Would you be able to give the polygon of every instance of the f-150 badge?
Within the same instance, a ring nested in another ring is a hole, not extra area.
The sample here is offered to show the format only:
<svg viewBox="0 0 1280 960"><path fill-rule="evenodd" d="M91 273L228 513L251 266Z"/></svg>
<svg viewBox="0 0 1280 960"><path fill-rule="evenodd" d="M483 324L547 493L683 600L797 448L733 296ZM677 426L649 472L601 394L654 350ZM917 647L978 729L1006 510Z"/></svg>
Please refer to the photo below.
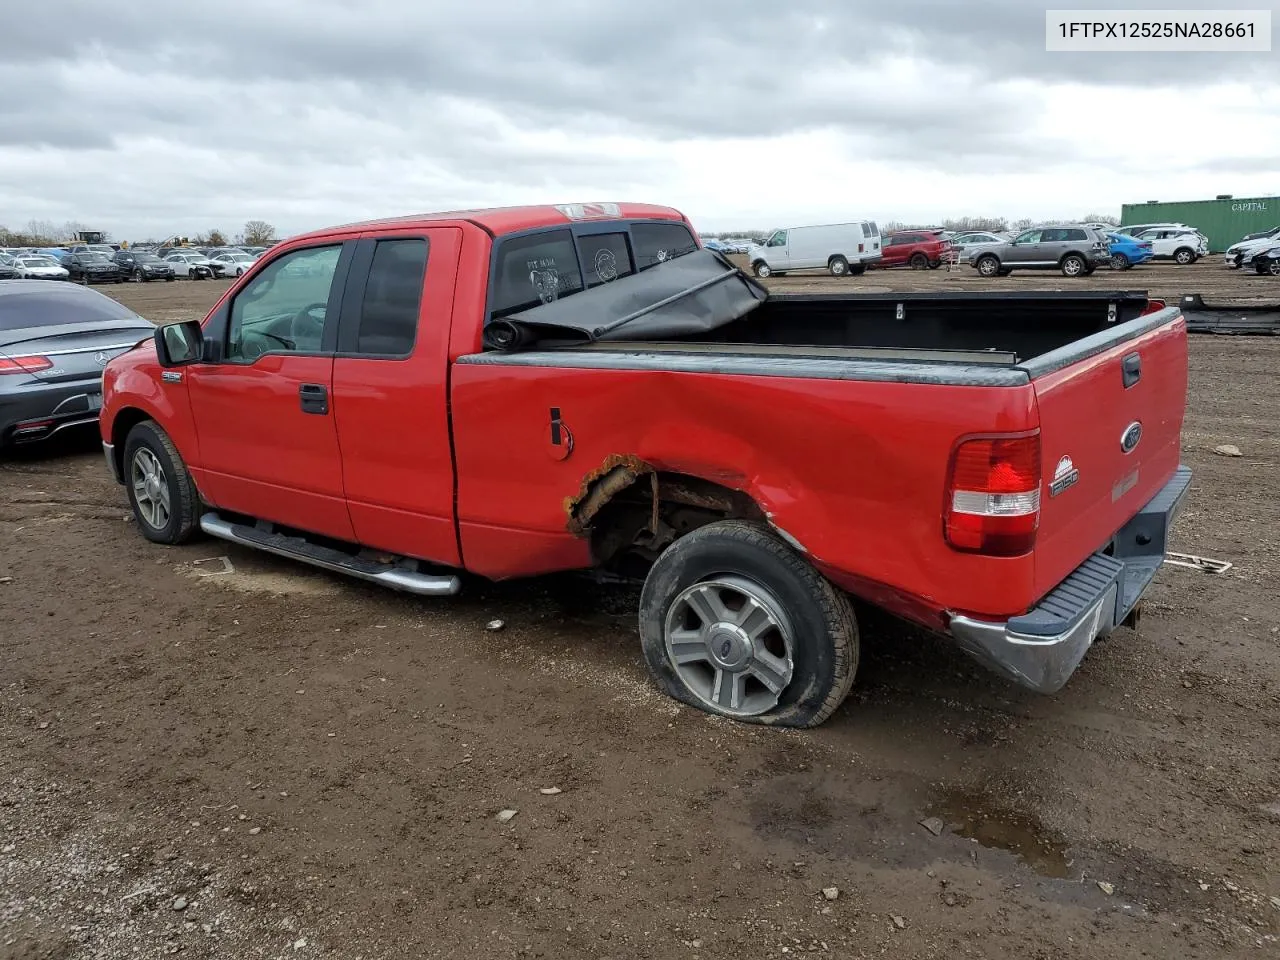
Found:
<svg viewBox="0 0 1280 960"><path fill-rule="evenodd" d="M1078 482L1079 473L1069 456L1062 456L1057 465L1050 486L1050 497L1055 497Z"/></svg>

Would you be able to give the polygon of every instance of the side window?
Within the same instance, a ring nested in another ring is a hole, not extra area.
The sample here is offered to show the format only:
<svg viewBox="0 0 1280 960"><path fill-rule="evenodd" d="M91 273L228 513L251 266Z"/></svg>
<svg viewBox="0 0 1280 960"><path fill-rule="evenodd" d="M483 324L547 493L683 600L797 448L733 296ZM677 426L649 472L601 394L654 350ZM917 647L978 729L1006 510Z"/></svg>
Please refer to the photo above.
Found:
<svg viewBox="0 0 1280 960"><path fill-rule="evenodd" d="M327 305L342 247L337 245L294 250L273 261L233 301L229 320L226 359L231 362L251 362L264 353L285 351L316 352L320 351L326 324L337 320L326 316Z"/></svg>
<svg viewBox="0 0 1280 960"><path fill-rule="evenodd" d="M864 238L868 238L872 236L872 232L871 225L867 222L863 222L861 225L862 234Z"/></svg>
<svg viewBox="0 0 1280 960"><path fill-rule="evenodd" d="M1070 229L1063 232L1066 234L1065 239L1071 241L1084 241L1088 239L1085 231L1081 229Z"/></svg>
<svg viewBox="0 0 1280 960"><path fill-rule="evenodd" d="M607 233L579 237L579 247L587 288L593 287L633 273L631 258L627 235L623 233Z"/></svg>
<svg viewBox="0 0 1280 960"><path fill-rule="evenodd" d="M499 317L534 307L580 291L584 288L572 234L569 229L558 229L504 240L499 250L492 294L492 316Z"/></svg>
<svg viewBox="0 0 1280 960"><path fill-rule="evenodd" d="M400 357L411 353L415 341L427 261L428 245L424 238L377 240L361 304L356 353Z"/></svg>
<svg viewBox="0 0 1280 960"><path fill-rule="evenodd" d="M694 252L696 244L689 230L681 223L636 223L630 226L637 270L642 271L665 261ZM778 231L774 239L780 236L785 245L786 231ZM775 245L771 238L770 246Z"/></svg>
<svg viewBox="0 0 1280 960"><path fill-rule="evenodd" d="M1040 230L1031 230L1023 233L1016 238L1015 243L1024 244L1040 242L1042 233Z"/></svg>

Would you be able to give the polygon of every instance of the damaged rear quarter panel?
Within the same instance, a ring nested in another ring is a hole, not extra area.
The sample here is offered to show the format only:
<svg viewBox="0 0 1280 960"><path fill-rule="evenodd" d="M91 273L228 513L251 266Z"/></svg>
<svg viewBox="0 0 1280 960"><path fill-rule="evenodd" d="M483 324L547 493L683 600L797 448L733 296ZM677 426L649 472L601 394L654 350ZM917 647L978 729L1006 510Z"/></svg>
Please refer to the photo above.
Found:
<svg viewBox="0 0 1280 960"><path fill-rule="evenodd" d="M479 364L455 364L452 380L452 410L458 477L458 516L466 568L487 576L516 576L591 565L589 546L571 517L590 502L593 479L607 477L624 486L648 470L688 474L745 492L834 579L873 580L930 600L941 609L960 599L994 613L1032 577L1029 560L994 561L954 552L942 541L941 514L948 459L957 437L979 431L1025 429L1036 424L1031 388L813 379L641 370ZM572 455L558 461L548 453L551 408L557 408L574 441Z"/></svg>

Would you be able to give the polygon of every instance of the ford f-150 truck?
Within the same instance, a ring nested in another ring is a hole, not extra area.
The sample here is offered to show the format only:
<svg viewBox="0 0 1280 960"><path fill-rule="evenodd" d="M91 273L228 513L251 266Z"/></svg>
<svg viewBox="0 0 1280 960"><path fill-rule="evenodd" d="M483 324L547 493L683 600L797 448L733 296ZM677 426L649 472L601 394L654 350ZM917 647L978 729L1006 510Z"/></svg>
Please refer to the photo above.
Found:
<svg viewBox="0 0 1280 960"><path fill-rule="evenodd" d="M1191 483L1178 458L1187 380L1186 323L1178 311L1140 293L774 294L699 241L687 218L664 206L600 203L466 211L377 221L318 231L277 245L228 291L204 320L170 324L106 365L101 430L107 464L126 489L141 532L155 543L178 544L201 532L420 595L453 595L467 572L494 580L581 569L643 579L639 616L643 657L664 692L707 711L759 723L812 727L827 718L850 690L860 655L854 597L945 635L1009 680L1048 694L1063 687L1095 640L1138 618L1138 602L1162 563L1170 526Z"/></svg>

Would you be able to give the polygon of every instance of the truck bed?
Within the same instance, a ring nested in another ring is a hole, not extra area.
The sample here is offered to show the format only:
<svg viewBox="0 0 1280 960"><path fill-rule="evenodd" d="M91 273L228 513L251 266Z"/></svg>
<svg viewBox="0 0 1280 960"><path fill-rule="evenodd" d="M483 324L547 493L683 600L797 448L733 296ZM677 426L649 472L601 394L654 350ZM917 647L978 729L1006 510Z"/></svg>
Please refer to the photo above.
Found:
<svg viewBox="0 0 1280 960"><path fill-rule="evenodd" d="M1111 538L1174 476L1186 387L1186 327L1177 309L1150 302L1141 291L943 294L772 294L735 269L691 254L670 264L505 318L510 335L456 360L451 377L460 543L469 568L494 578L587 563L587 545L566 529L566 516L593 480L622 462L664 476L691 476L744 494L829 577L853 594L934 626L949 612L991 618L1025 613ZM941 520L949 465L961 438L994 434L1039 437L1042 498L1036 547L1024 556L991 558L953 550L943 541ZM501 440L495 443L493 423L501 397ZM520 555L510 550L513 529L520 531ZM507 463L529 464L514 478Z"/></svg>
<svg viewBox="0 0 1280 960"><path fill-rule="evenodd" d="M1099 336L1144 314L1150 301L1145 291L1083 291L865 294L856 293L773 294L718 255L703 250L663 265L661 269L631 276L500 319L486 330L486 347L504 352L574 349L675 354L719 352L729 356L819 357L848 360L891 360L1011 366Z"/></svg>

